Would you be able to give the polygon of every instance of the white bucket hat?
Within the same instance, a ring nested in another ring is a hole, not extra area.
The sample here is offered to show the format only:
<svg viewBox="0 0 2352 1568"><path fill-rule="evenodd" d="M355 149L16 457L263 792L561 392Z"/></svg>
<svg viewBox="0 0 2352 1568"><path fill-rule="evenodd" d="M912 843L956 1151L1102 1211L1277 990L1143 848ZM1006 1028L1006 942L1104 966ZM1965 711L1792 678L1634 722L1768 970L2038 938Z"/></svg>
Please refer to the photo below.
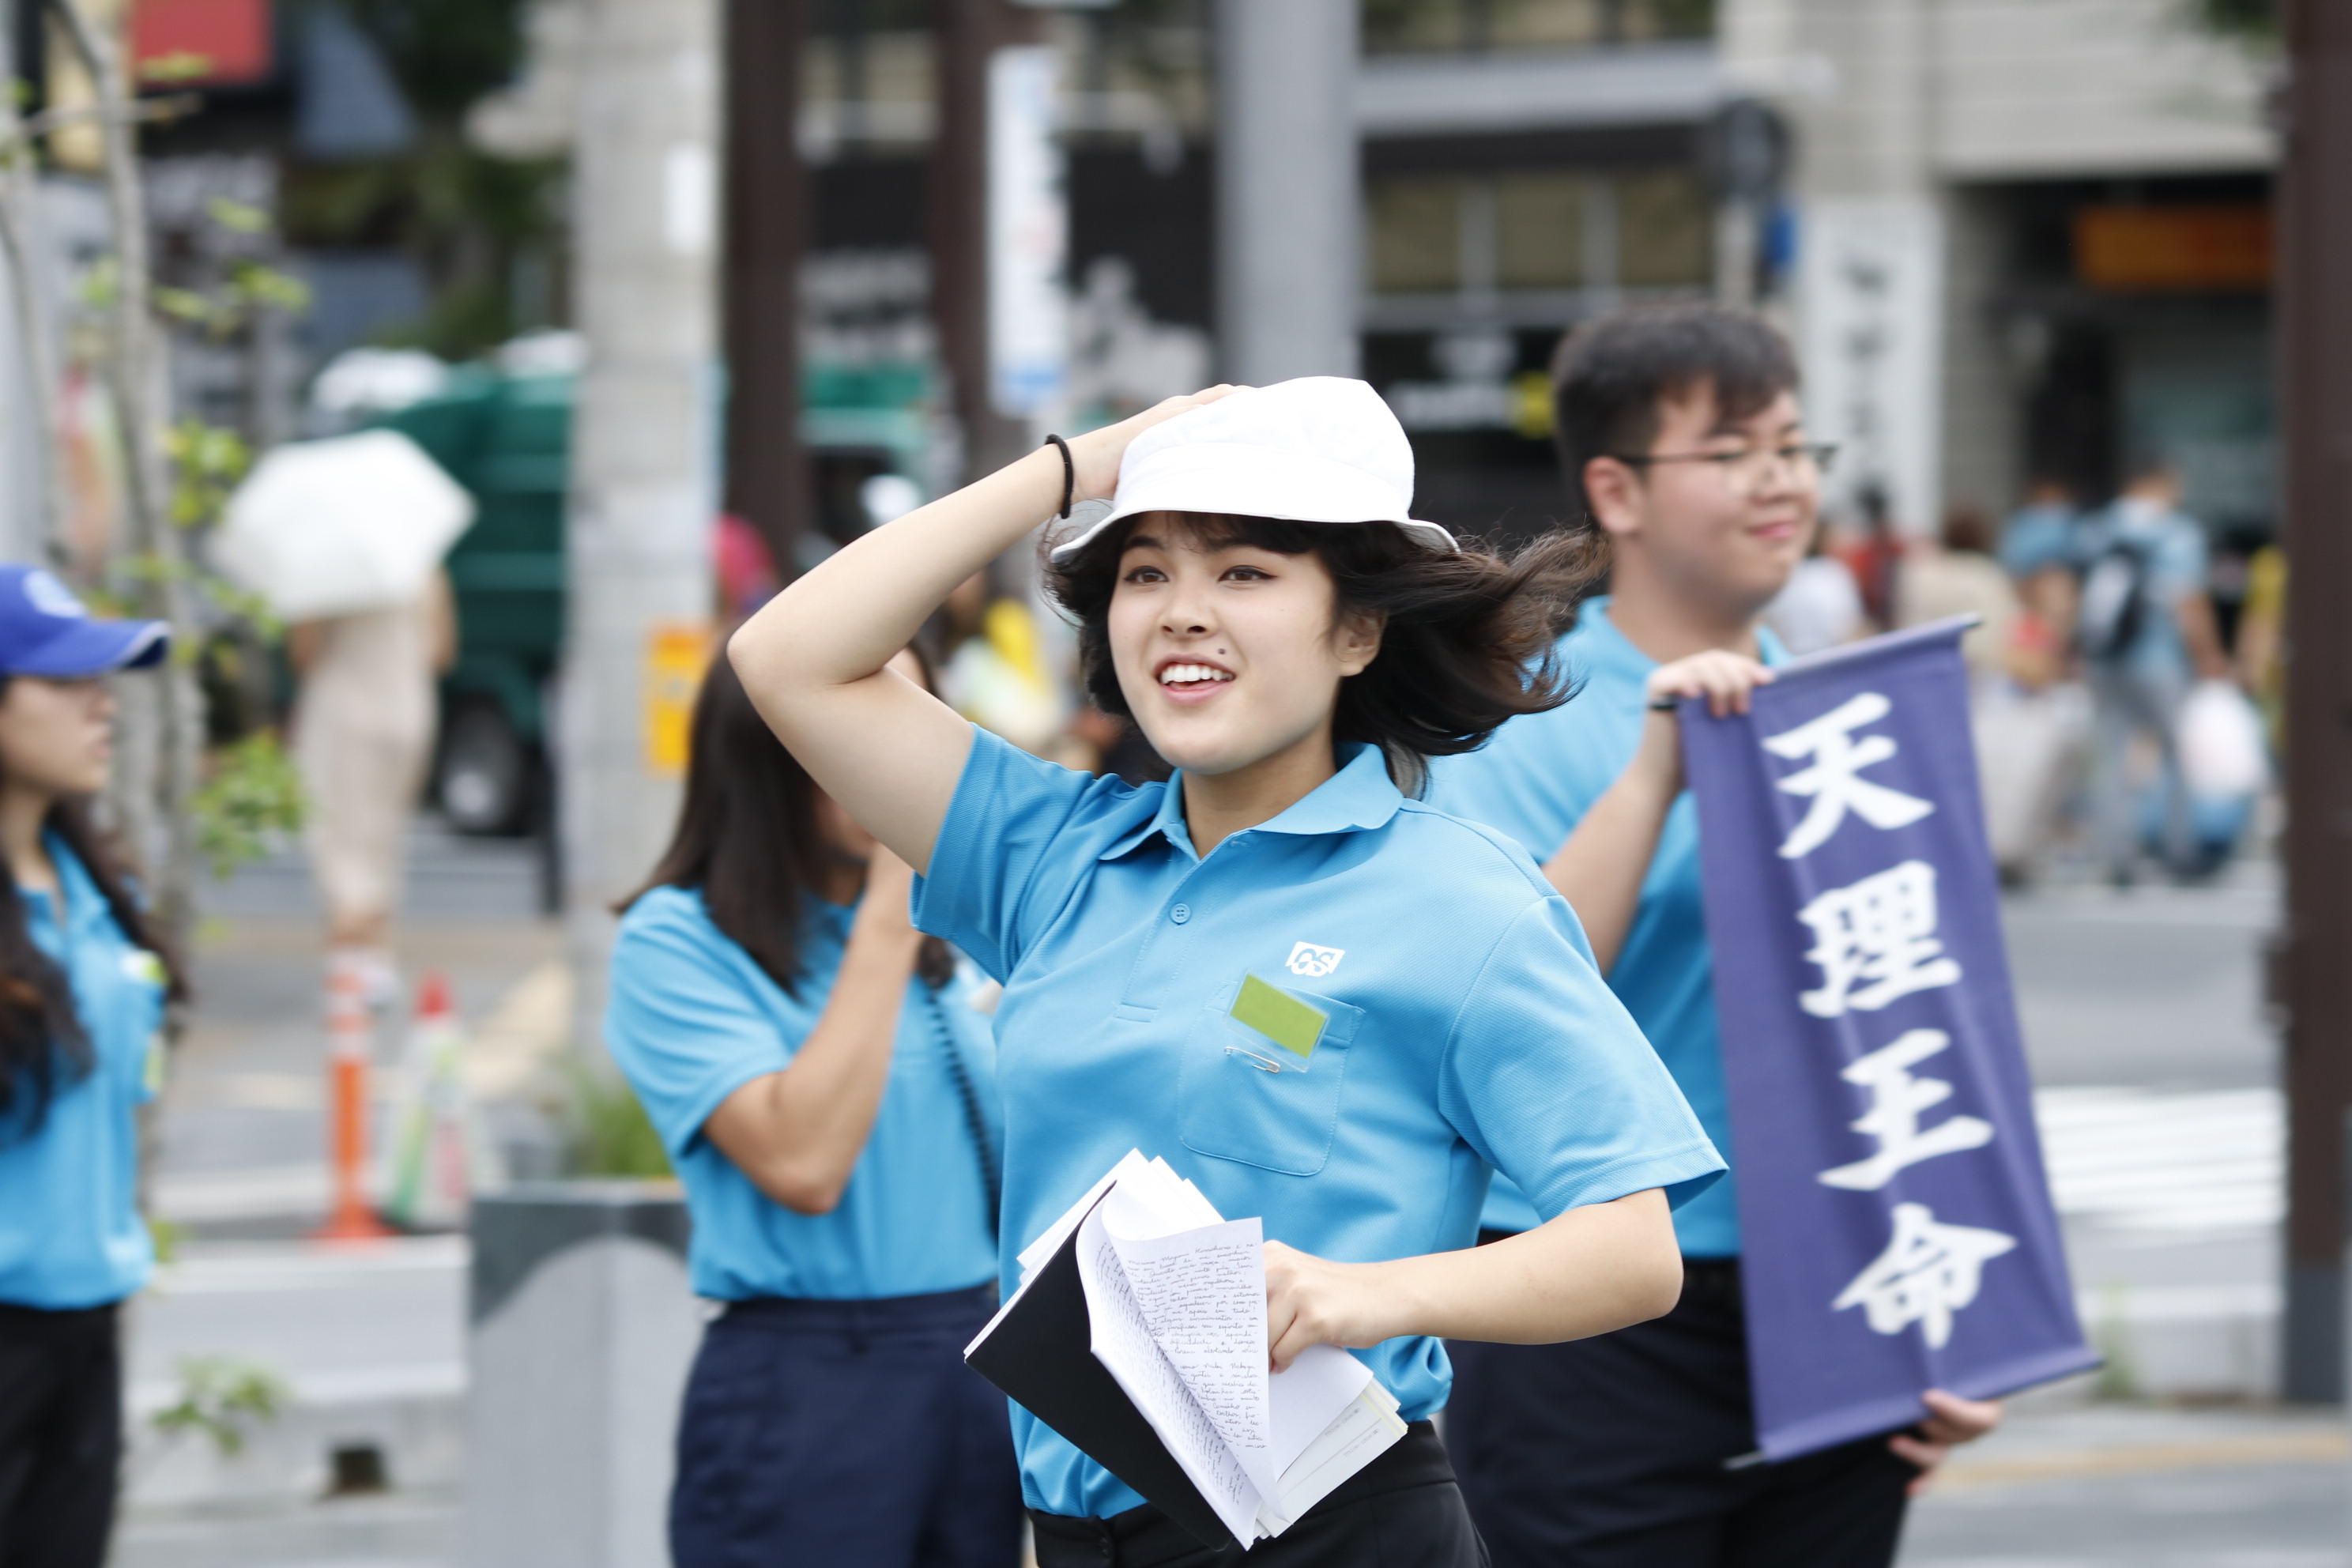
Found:
<svg viewBox="0 0 2352 1568"><path fill-rule="evenodd" d="M1113 523L1139 513L1164 510L1260 517L1316 523L1391 522L1426 549L1451 552L1459 547L1447 529L1408 517L1413 484L1413 454L1402 428L1378 393L1361 380L1316 375L1239 391L1156 425L1135 438L1123 456L1117 489L1107 513L1082 525L1051 552L1054 562L1064 563Z"/></svg>

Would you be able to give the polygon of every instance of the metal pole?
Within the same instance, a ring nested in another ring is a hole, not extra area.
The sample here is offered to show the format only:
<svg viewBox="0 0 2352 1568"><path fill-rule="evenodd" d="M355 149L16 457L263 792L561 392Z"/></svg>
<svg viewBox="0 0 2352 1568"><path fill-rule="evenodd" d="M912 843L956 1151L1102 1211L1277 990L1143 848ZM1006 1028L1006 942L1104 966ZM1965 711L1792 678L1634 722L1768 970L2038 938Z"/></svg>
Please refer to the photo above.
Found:
<svg viewBox="0 0 2352 1568"><path fill-rule="evenodd" d="M1013 8L1002 0L932 0L939 109L929 168L929 234L931 271L931 310L963 445L965 479L985 474L1020 456L1026 445L1026 431L994 410L990 384L988 208L989 59L998 47L1043 40L1044 19L1036 10Z"/></svg>
<svg viewBox="0 0 2352 1568"><path fill-rule="evenodd" d="M714 484L718 88L719 0L588 0L575 166L576 320L590 346L575 405L568 529L567 627L556 745L563 834L567 944L573 969L577 1045L597 1055L614 901L640 884L673 826L679 796L684 719L713 607L709 535L717 500Z"/></svg>
<svg viewBox="0 0 2352 1568"><path fill-rule="evenodd" d="M1353 98L1360 49L1357 0L1219 0L1215 19L1219 336L1224 379L1252 384L1311 374L1353 375L1358 363L1360 176Z"/></svg>
<svg viewBox="0 0 2352 1568"><path fill-rule="evenodd" d="M780 572L789 577L810 500L805 451L800 437L799 275L809 231L808 184L796 143L804 6L801 0L728 0L723 312L728 382L725 440L727 510L751 522L765 539Z"/></svg>
<svg viewBox="0 0 2352 1568"><path fill-rule="evenodd" d="M2288 8L2286 149L2279 200L2281 228L2278 340L2284 408L2285 543L2292 568L2287 615L2293 640L2288 676L2289 737L2284 980L2289 1151L2284 1394L2293 1401L2334 1402L2344 1396L2345 1113L2352 1100L2352 619L2342 613L2352 574L2352 297L2342 285L2352 266L2352 212L2342 194L2352 187L2352 9L2332 0L2295 0Z"/></svg>

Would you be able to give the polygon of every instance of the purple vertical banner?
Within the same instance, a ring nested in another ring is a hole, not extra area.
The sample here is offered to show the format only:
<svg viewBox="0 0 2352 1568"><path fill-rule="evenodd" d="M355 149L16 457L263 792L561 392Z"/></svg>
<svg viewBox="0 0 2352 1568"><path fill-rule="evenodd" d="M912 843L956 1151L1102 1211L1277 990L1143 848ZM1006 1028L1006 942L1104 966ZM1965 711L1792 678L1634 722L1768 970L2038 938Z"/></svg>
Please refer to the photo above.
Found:
<svg viewBox="0 0 2352 1568"><path fill-rule="evenodd" d="M1748 1337L1759 1447L1775 1461L1906 1426L1927 1414L1919 1394L1932 1386L1982 1399L2095 1366L2082 1333L2042 1163L2000 920L1997 875L1984 834L1959 620L1882 637L1784 667L1742 715L1716 720L1699 701L1680 706L1685 756L1699 814L1703 876L1738 1184Z"/></svg>

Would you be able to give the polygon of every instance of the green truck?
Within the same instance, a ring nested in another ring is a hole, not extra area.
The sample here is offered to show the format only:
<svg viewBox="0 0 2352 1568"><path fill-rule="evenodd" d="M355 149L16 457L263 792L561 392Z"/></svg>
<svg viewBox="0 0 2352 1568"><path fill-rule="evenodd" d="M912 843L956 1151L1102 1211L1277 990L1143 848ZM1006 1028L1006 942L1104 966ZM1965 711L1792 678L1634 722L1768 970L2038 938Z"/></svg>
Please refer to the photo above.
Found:
<svg viewBox="0 0 2352 1568"><path fill-rule="evenodd" d="M484 363L457 368L441 393L371 421L410 436L475 497L478 518L446 558L458 619L458 657L442 684L442 721L432 779L433 795L449 824L467 834L517 834L536 826L548 796L546 691L562 647L565 617L565 512L573 378L570 374L508 374ZM857 501L863 480L881 472L921 476L936 434L927 401L931 379L924 367L889 365L868 369L810 368L803 427L814 470L819 529L841 542L867 526Z"/></svg>

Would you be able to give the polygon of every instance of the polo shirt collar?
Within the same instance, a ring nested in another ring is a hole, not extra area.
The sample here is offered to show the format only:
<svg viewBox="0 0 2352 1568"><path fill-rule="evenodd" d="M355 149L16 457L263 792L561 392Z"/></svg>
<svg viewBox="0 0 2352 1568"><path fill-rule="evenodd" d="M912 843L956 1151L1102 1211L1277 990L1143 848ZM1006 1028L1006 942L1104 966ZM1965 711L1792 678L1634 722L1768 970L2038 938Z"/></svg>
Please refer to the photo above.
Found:
<svg viewBox="0 0 2352 1568"><path fill-rule="evenodd" d="M1340 745L1341 766L1331 777L1275 817L1244 832L1273 832L1303 837L1384 826L1396 814L1403 798L1387 772L1384 756L1379 747L1359 742ZM1182 808L1181 771L1169 778L1155 815L1112 841L1097 858L1104 861L1118 858L1158 835L1190 854L1192 848Z"/></svg>
<svg viewBox="0 0 2352 1568"><path fill-rule="evenodd" d="M1644 679L1659 664L1629 640L1609 615L1611 597L1603 595L1583 602L1576 625L1568 637L1581 645L1587 658L1620 665ZM1790 657L1769 626L1759 625L1757 631L1759 661L1769 668L1789 663Z"/></svg>
<svg viewBox="0 0 2352 1568"><path fill-rule="evenodd" d="M44 841L63 893L67 918L78 933L103 923L112 913L93 878L60 836L52 830L44 830ZM57 899L45 891L20 889L37 925L54 927L58 920Z"/></svg>

